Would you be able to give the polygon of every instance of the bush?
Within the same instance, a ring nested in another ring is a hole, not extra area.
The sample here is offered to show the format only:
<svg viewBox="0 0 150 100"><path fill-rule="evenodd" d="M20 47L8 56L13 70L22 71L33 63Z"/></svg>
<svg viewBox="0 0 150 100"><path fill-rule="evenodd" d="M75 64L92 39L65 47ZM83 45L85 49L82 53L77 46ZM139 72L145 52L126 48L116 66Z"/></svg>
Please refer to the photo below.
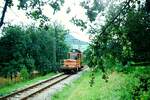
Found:
<svg viewBox="0 0 150 100"><path fill-rule="evenodd" d="M20 73L21 80L25 80L29 79L29 74L27 69L25 65L23 65L21 70Z"/></svg>

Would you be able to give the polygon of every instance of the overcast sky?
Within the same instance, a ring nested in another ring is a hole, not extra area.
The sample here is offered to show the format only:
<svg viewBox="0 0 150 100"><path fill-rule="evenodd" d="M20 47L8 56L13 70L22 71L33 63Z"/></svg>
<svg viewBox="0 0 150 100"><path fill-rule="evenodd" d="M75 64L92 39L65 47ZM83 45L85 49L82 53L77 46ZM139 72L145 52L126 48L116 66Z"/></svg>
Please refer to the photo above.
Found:
<svg viewBox="0 0 150 100"><path fill-rule="evenodd" d="M85 33L87 32L84 32L80 31L80 27L78 27L71 23L70 20L72 17L77 16L77 18L82 18L80 19L88 20L86 15L85 14L85 10L79 5L81 1L82 0L65 0L65 2L63 6L62 6L60 11L56 12L55 16L54 14L53 16L53 9L48 5L44 6L43 11L43 13L51 19L51 21L55 21L55 20L59 23L65 26L65 28L70 30L70 34L74 36L74 37L79 39L83 41L89 42L89 38L88 34ZM33 20L29 19L25 16L25 12L21 10L17 10L17 7L15 6L11 7L13 8L8 8L4 22L11 22L11 24L16 24L29 25L34 22ZM71 12L68 14L67 15L66 11L68 8L69 7L71 8ZM14 5L17 5L18 1L17 3L18 0L12 0L14 1ZM0 1L0 6L2 7L4 4L4 2Z"/></svg>
<svg viewBox="0 0 150 100"><path fill-rule="evenodd" d="M43 8L43 13L53 21L53 22L56 21L62 25L66 27L65 28L70 30L70 34L76 38L83 41L89 42L89 34L87 34L87 30L86 30L82 32L80 29L81 28L74 25L74 24L70 22L71 18L76 16L76 17L85 21L88 22L88 26L93 24L95 23L90 24L89 20L85 14L85 9L84 9L80 6L80 2L84 1L82 0L65 0L65 2L63 6L61 6L61 10L55 13L57 14L53 15L53 10L49 5L45 5ZM15 2L13 2L15 6L12 7L7 9L6 16L4 22L11 22L11 24L18 24L25 25L29 25L33 23L37 23L30 18L30 19L28 19L23 10L18 10L16 5L18 4L18 0L12 0ZM97 18L96 21L100 24L104 24L105 17L100 14ZM101 1L105 4L113 4L114 2L114 0L103 0ZM0 0L0 7L3 7L4 3L4 0ZM68 15L66 12L69 7L71 10L71 11ZM115 3L120 2L120 0L119 0L115 0ZM107 9L103 12L106 13L107 13ZM3 8L0 8L0 12L2 9ZM125 0L121 0L122 1L124 1ZM91 1L93 0L88 0ZM108 8L107 6L106 8Z"/></svg>

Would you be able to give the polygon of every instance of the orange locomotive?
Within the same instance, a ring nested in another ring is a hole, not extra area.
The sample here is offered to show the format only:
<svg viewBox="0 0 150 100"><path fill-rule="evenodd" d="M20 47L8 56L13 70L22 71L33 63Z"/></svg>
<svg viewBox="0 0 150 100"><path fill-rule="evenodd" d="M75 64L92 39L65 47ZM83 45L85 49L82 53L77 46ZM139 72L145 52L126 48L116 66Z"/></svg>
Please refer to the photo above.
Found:
<svg viewBox="0 0 150 100"><path fill-rule="evenodd" d="M65 59L63 63L63 67L61 68L63 72L67 72L68 73L69 72L74 73L80 70L81 70L82 67L81 62L81 57L82 55L80 50L76 49L72 49L71 52L68 53L68 59Z"/></svg>

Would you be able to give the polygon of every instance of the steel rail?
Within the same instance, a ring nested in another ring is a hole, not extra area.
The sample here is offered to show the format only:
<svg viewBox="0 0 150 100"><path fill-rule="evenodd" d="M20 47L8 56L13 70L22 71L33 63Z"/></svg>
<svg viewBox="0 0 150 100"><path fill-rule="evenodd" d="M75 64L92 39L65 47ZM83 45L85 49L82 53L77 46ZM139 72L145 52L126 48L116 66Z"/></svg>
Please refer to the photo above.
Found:
<svg viewBox="0 0 150 100"><path fill-rule="evenodd" d="M49 88L54 85L62 81L71 76L72 75L66 75L66 76L58 80L57 81L50 84L38 90L33 93L32 93L29 95L25 97L21 98L21 100L26 100L31 97L45 90L45 89Z"/></svg>
<svg viewBox="0 0 150 100"><path fill-rule="evenodd" d="M48 79L37 83L25 88L14 92L5 96L0 97L0 100L7 100L7 99L16 95L24 92L37 86L45 83L53 80L57 79L57 78L62 76L66 74L63 73L58 75L57 75Z"/></svg>

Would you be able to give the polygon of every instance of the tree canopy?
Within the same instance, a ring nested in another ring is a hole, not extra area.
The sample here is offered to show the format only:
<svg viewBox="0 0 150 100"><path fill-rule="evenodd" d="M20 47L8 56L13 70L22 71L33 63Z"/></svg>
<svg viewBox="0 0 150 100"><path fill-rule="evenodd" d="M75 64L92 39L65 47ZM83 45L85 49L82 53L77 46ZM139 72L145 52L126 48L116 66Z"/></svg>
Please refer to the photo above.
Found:
<svg viewBox="0 0 150 100"><path fill-rule="evenodd" d="M148 6L149 1L147 0L145 2L141 2L137 0L127 0L117 5L118 6L112 5L110 6L108 12L106 16L106 21L104 25L100 27L94 28L94 34L95 36L87 51L86 52L89 59L87 61L90 67L91 66L101 68L104 73L106 68L110 68L108 65L106 66L107 63L111 61L115 62L119 62L123 65L125 65L130 61L149 61L150 59L150 51L149 47L150 43L149 44L150 37L150 33L149 28L150 28L149 24L150 16ZM110 64L112 68L114 64Z"/></svg>
<svg viewBox="0 0 150 100"><path fill-rule="evenodd" d="M39 72L43 75L49 72L59 70L61 60L62 60L67 57L67 53L69 49L68 45L65 42L65 37L67 33L67 32L62 26L58 25L57 24L57 29L54 26L50 25L49 24L48 29L45 30L44 28L39 28L31 26L27 28L26 28L19 26L9 26L4 28L2 33L3 35L0 40L0 75L3 76L8 77L12 76L17 75L17 73L21 71L22 68L27 68L29 74L31 75L33 71L33 70L37 70ZM56 57L55 58L51 55L55 54ZM56 58L56 62L53 63L53 62ZM53 51L53 50L55 46L55 51ZM58 35L53 35L56 34ZM55 44L54 42L55 40Z"/></svg>

